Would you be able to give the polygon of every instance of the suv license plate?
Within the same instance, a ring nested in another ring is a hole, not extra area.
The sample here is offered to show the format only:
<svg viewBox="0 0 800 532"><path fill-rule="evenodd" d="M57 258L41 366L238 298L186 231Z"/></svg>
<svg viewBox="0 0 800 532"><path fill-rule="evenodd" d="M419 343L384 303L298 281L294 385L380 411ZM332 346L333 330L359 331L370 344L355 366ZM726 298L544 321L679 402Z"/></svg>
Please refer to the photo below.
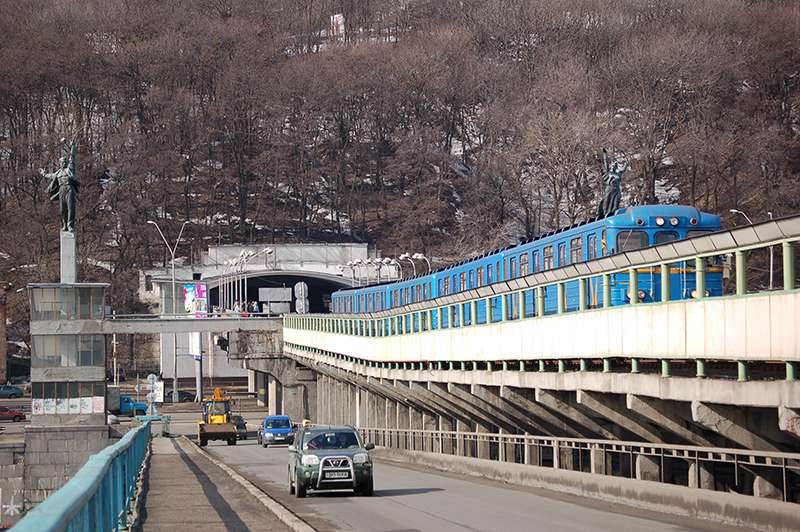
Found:
<svg viewBox="0 0 800 532"><path fill-rule="evenodd" d="M350 474L346 471L340 471L338 472L326 472L325 474L325 478L330 479L338 479L349 478Z"/></svg>

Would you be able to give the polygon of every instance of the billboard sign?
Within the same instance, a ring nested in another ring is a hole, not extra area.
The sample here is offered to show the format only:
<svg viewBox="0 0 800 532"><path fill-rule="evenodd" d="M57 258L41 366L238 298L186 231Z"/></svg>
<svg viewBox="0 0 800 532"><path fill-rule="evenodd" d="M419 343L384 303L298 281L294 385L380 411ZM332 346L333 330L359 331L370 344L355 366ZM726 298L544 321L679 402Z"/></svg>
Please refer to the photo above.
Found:
<svg viewBox="0 0 800 532"><path fill-rule="evenodd" d="M198 283L187 283L183 285L184 305L184 311L188 314L192 314L198 317L203 317L208 315L208 288L206 284Z"/></svg>

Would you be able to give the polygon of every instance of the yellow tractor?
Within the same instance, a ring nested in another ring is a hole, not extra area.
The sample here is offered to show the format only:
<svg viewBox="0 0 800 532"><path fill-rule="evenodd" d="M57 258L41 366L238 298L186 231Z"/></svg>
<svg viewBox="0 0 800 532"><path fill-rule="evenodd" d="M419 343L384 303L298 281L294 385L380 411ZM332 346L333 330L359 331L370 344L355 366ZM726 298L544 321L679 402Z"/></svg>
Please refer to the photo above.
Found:
<svg viewBox="0 0 800 532"><path fill-rule="evenodd" d="M202 421L198 421L198 443L201 447L206 445L209 440L226 440L228 445L236 445L237 441L237 429L232 419L231 406L231 398L228 396L224 396L221 388L214 388L212 397L203 399L203 412Z"/></svg>

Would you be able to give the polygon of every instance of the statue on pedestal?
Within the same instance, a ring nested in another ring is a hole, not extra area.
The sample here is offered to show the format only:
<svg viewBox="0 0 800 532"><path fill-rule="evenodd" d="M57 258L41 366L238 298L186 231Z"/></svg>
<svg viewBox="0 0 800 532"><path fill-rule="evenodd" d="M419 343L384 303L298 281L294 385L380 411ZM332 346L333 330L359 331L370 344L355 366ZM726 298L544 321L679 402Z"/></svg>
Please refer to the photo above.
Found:
<svg viewBox="0 0 800 532"><path fill-rule="evenodd" d="M616 157L610 162L607 150L603 147L603 172L604 192L603 197L597 209L597 217L605 217L613 214L620 207L621 193L621 178L628 167L627 163L617 160Z"/></svg>
<svg viewBox="0 0 800 532"><path fill-rule="evenodd" d="M74 232L75 227L76 201L80 186L80 182L75 172L77 149L77 138L73 138L67 154L59 158L59 169L52 173L46 173L44 169L40 169L40 175L50 180L47 191L50 196L51 201L58 201L60 206L61 222L61 231ZM67 142L62 137L61 142Z"/></svg>

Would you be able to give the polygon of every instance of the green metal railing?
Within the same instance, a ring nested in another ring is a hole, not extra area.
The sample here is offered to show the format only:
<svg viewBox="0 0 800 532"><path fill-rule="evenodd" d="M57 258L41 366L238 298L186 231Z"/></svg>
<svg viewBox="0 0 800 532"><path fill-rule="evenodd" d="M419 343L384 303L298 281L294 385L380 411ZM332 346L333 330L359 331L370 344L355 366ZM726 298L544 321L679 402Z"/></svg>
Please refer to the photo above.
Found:
<svg viewBox="0 0 800 532"><path fill-rule="evenodd" d="M130 504L135 494L137 480L150 443L150 422L144 424L127 432L120 441L91 456L86 463L66 484L29 512L12 528L16 532L106 531L128 529L127 517Z"/></svg>

